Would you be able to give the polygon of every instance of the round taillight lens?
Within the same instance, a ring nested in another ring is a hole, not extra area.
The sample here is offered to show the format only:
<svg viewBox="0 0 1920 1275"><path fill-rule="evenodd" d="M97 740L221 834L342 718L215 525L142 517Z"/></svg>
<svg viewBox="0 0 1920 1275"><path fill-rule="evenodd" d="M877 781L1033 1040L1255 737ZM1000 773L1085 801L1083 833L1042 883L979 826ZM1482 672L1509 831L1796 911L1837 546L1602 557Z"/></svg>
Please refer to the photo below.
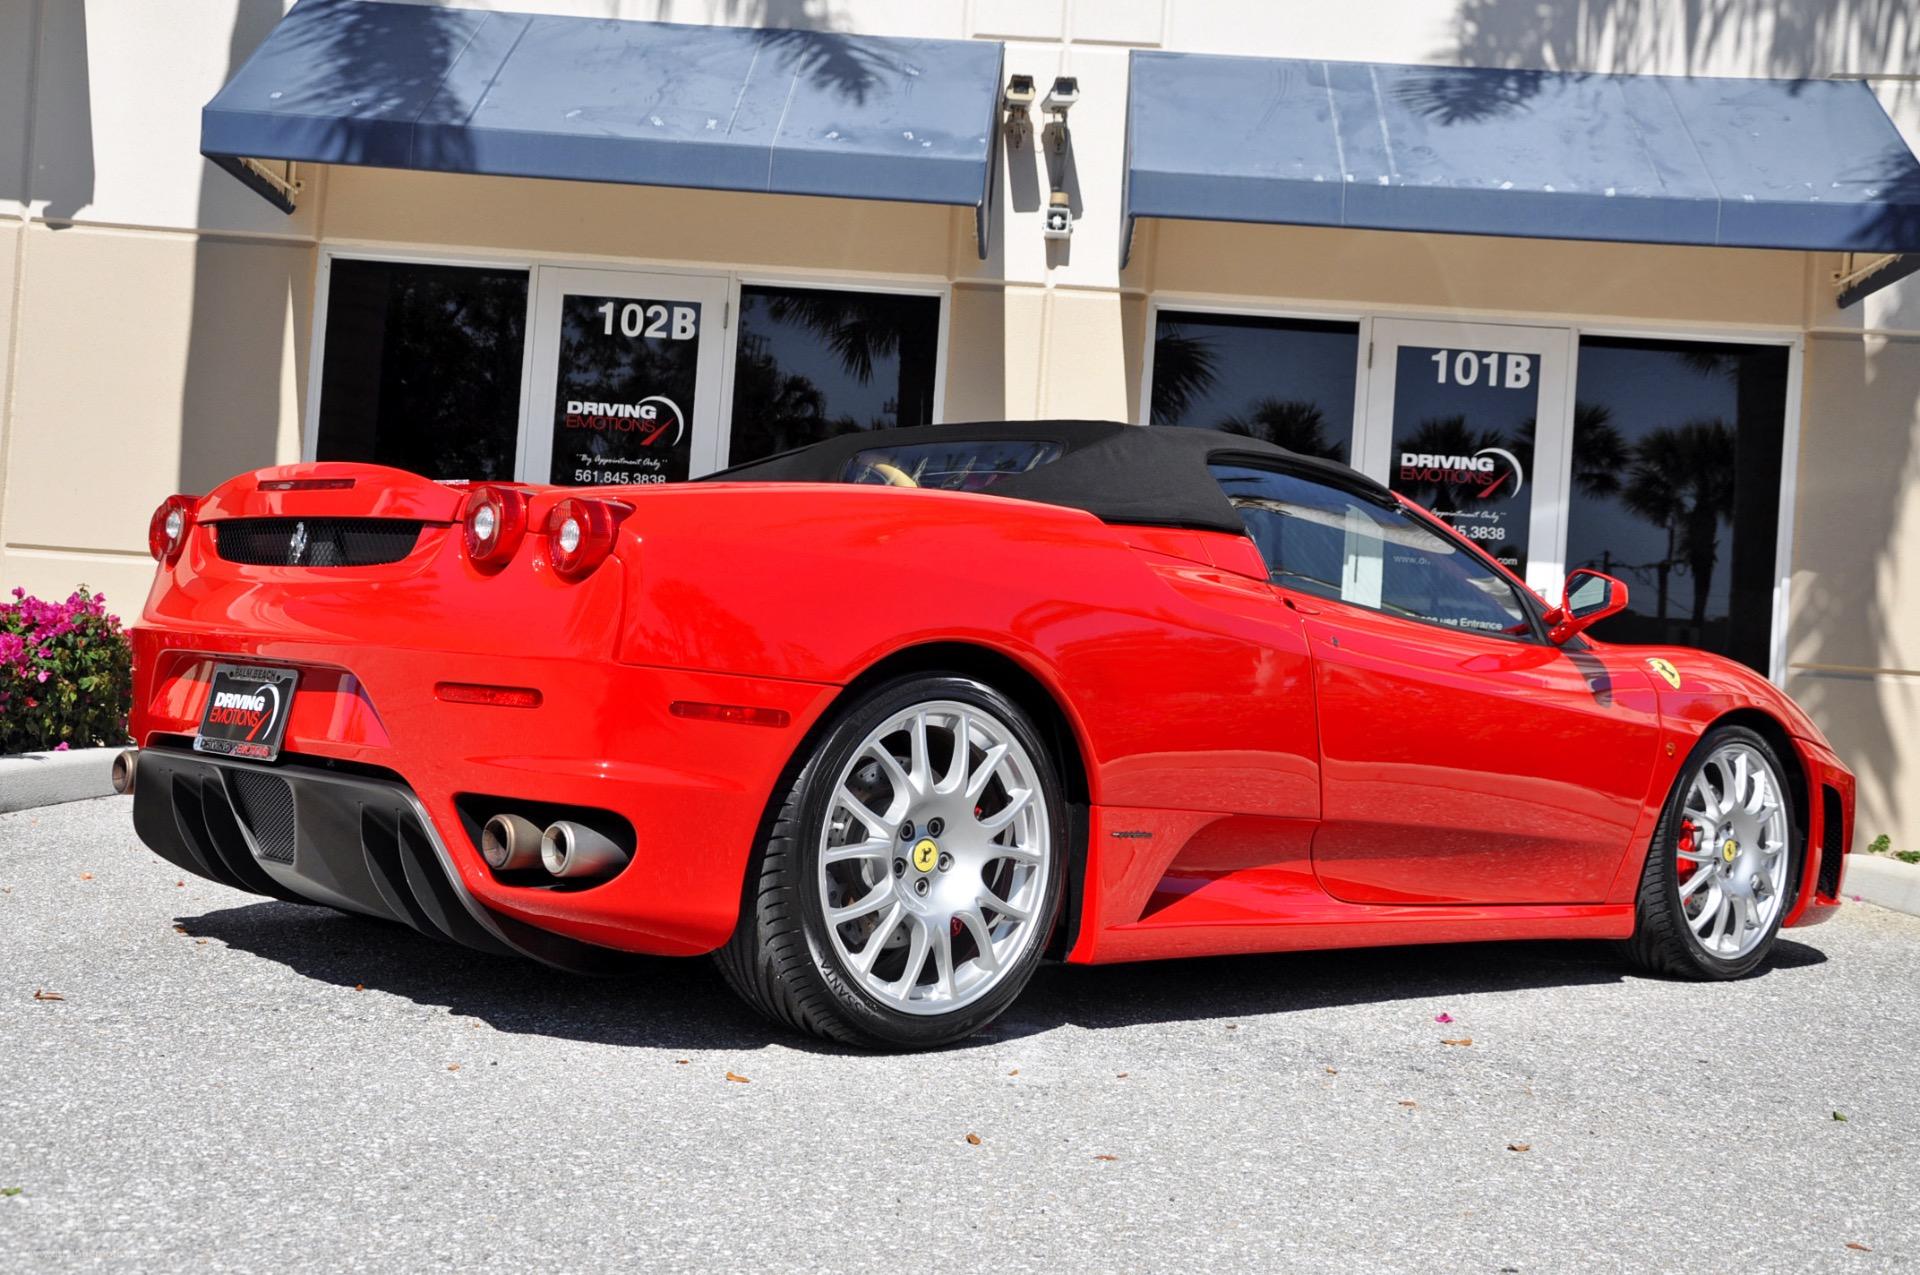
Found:
<svg viewBox="0 0 1920 1275"><path fill-rule="evenodd" d="M183 550L193 519L193 499L183 495L169 496L155 511L149 524L149 546L151 554L158 563L170 564L178 560Z"/></svg>
<svg viewBox="0 0 1920 1275"><path fill-rule="evenodd" d="M579 579L590 573L609 556L613 548L618 521L615 509L604 501L566 498L554 506L547 519L550 554L556 572L566 579Z"/></svg>
<svg viewBox="0 0 1920 1275"><path fill-rule="evenodd" d="M476 489L470 494L464 516L463 537L467 555L474 564L485 569L497 569L511 560L527 530L529 497L519 489L489 486Z"/></svg>

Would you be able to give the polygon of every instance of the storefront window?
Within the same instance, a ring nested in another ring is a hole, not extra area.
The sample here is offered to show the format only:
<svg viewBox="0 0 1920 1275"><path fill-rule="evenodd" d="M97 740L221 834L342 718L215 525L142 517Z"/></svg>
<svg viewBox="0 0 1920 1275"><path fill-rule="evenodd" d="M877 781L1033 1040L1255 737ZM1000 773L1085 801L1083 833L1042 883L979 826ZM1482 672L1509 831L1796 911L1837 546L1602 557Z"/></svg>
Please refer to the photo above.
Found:
<svg viewBox="0 0 1920 1275"><path fill-rule="evenodd" d="M1533 487L1529 482L1540 397L1542 358L1535 352L1407 345L1397 347L1391 422L1391 488L1435 513L1518 575L1526 574Z"/></svg>
<svg viewBox="0 0 1920 1275"><path fill-rule="evenodd" d="M1595 635L1610 641L1689 644L1728 655L1764 672L1770 664L1788 355L1783 347L1585 337L1580 345L1572 453L1567 565L1602 570L1630 583L1630 609L1596 627Z"/></svg>
<svg viewBox="0 0 1920 1275"><path fill-rule="evenodd" d="M729 463L740 463L854 431L929 424L933 419L940 312L939 297L803 288L748 286L742 288L729 455Z"/></svg>
<svg viewBox="0 0 1920 1275"><path fill-rule="evenodd" d="M1353 445L1358 324L1164 310L1158 313L1153 363L1150 419L1152 424L1209 427L1258 438L1303 454L1349 462Z"/></svg>
<svg viewBox="0 0 1920 1275"><path fill-rule="evenodd" d="M433 478L510 479L514 477L528 290L528 272L341 258L331 262L316 451L318 459L365 461L403 468Z"/></svg>
<svg viewBox="0 0 1920 1275"><path fill-rule="evenodd" d="M697 400L702 307L698 302L568 294L561 298L555 392L550 411L557 427L548 480L559 485L627 484L680 481L689 478L693 445L687 414Z"/></svg>

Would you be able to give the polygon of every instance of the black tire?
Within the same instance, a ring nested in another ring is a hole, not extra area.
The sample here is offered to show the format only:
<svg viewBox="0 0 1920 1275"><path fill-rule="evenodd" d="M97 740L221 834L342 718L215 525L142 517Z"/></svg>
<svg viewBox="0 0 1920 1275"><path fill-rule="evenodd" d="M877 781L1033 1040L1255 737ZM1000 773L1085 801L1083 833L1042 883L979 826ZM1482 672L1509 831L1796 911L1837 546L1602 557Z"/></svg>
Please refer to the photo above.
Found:
<svg viewBox="0 0 1920 1275"><path fill-rule="evenodd" d="M1057 765L1028 715L1013 701L986 683L958 675L925 674L904 677L875 686L844 707L812 741L789 788L779 795L766 840L750 867L741 916L731 939L714 957L726 982L744 1000L776 1023L840 1043L873 1049L916 1050L942 1046L972 1035L1003 1012L1022 991L1040 960L1064 899L1067 816ZM916 1014L894 1009L867 993L845 966L829 937L818 885L820 837L835 783L868 733L905 707L934 700L961 701L993 713L1016 734L1040 773L1039 796L1047 803L1050 860L1044 897L1035 919L1038 935L980 999L943 1014Z"/></svg>
<svg viewBox="0 0 1920 1275"><path fill-rule="evenodd" d="M1710 729L1695 746L1678 774L1652 838L1636 899L1635 934L1623 945L1628 960L1646 972L1666 977L1702 981L1728 980L1743 977L1760 967L1769 958L1799 878L1804 848L1793 805L1785 785L1788 772L1776 749L1761 735L1743 726L1726 725ZM1788 897L1775 911L1764 938L1746 955L1731 959L1707 950L1688 923L1679 894L1680 883L1677 857L1674 848L1682 832L1683 809L1688 790L1716 748L1735 742L1746 745L1766 759L1781 793L1786 816Z"/></svg>

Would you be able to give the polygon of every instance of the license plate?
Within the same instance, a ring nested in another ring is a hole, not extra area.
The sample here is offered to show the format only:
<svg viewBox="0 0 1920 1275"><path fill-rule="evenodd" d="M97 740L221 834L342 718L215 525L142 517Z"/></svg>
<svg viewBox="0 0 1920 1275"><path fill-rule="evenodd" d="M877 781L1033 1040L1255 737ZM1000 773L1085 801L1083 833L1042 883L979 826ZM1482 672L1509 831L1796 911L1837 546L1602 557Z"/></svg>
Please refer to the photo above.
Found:
<svg viewBox="0 0 1920 1275"><path fill-rule="evenodd" d="M215 664L206 711L194 746L195 750L257 760L271 760L278 756L298 678L297 670L253 665Z"/></svg>

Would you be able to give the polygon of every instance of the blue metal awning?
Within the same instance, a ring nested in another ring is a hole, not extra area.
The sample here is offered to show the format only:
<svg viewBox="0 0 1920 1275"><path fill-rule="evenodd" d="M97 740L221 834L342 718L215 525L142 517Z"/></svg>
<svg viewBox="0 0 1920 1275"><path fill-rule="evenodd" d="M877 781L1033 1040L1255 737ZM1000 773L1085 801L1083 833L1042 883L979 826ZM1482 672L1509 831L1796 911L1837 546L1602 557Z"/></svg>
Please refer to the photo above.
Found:
<svg viewBox="0 0 1920 1275"><path fill-rule="evenodd" d="M1567 73L1136 52L1132 55L1124 210L1127 243L1140 216L1492 235L1882 253L1920 253L1920 166L1866 84L1857 81L1721 79Z"/></svg>
<svg viewBox="0 0 1920 1275"><path fill-rule="evenodd" d="M905 201L974 207L984 253L1003 50L998 43L868 37L799 30L734 28L493 12L358 0L300 0L202 114L201 152L286 209L294 191L283 173L260 161L363 165L432 171Z"/></svg>

